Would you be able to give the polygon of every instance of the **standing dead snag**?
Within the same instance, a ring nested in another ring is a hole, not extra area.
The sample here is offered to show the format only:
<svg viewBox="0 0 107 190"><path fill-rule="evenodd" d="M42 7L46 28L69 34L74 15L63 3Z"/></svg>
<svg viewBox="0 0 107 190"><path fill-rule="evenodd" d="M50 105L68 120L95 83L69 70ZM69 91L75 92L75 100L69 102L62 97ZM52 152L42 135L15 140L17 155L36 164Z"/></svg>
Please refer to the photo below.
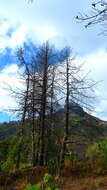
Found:
<svg viewBox="0 0 107 190"><path fill-rule="evenodd" d="M31 129L29 132L29 140L31 137L32 147L32 151L31 149L32 155L32 165L35 166L36 164L36 131L38 126L36 121L39 113L39 107L38 109L40 103L39 102L41 98L39 93L37 92L40 90L39 79L40 79L39 74L37 71L37 62L35 57L35 60L32 54L29 56L31 56L30 59L31 59L29 65L27 62L24 58L22 52L22 50L19 50L18 55L19 61L23 71L21 75L22 75L21 77L23 78L24 82L24 88L27 89L23 92L21 97L17 97L19 100L19 106L21 111L22 117L22 124L25 128L25 124L29 123L31 127Z"/></svg>
<svg viewBox="0 0 107 190"><path fill-rule="evenodd" d="M26 63L21 55L19 60L21 64L24 68L22 68L26 71L24 77L28 72L29 74L29 90L28 94L27 111L27 118L31 125L32 123L32 130L31 128L32 134L32 154L33 166L37 164L42 165L46 164L47 162L47 158L46 151L47 153L49 148L48 146L49 142L47 142L47 137L49 136L51 125L50 120L52 119L53 109L53 102L55 97L54 92L54 75L55 73L53 68L57 61L57 54L58 54L52 46L51 48L48 42L46 42L46 43L36 49L35 53L31 53L31 58L29 64ZM47 117L48 114L52 116ZM39 123L38 125L37 127L37 123Z"/></svg>
<svg viewBox="0 0 107 190"><path fill-rule="evenodd" d="M60 162L64 163L64 159L67 153L69 153L68 150L68 145L69 141L70 129L72 127L72 123L70 124L71 126L69 126L69 117L72 118L72 115L69 116L69 111L69 107L71 103L75 103L78 105L87 109L91 109L91 101L94 97L90 94L93 89L95 85L96 84L92 81L88 79L88 75L86 74L85 76L82 72L82 65L77 65L75 60L72 56L68 48L68 50L65 49L65 58L62 64L59 65L59 80L60 78L59 83L60 90L64 97L65 103L64 108L65 106L65 111L64 130L64 134L62 142L62 146L60 154ZM90 99L90 103L87 103L87 99L89 101Z"/></svg>
<svg viewBox="0 0 107 190"><path fill-rule="evenodd" d="M45 133L46 121L45 123L46 115L46 108L47 96L47 92L48 76L48 69L49 63L48 59L49 55L49 46L48 41L45 45L44 43L42 54L43 52L43 58L42 62L43 66L43 85L42 90L41 105L41 111L40 115L41 119L41 140L40 155L39 162L40 160L40 165L44 165L45 159L44 161L45 153Z"/></svg>
<svg viewBox="0 0 107 190"><path fill-rule="evenodd" d="M18 150L17 161L17 168L19 168L20 164L21 155L22 149L24 143L25 127L26 116L28 109L27 107L28 105L29 89L30 76L29 69L25 61L23 56L23 52L21 48L17 53L17 56L20 62L21 66L25 66L25 73L24 73L26 77L25 79L26 89L24 93L24 97L23 94L22 92L22 94L19 98L18 96L18 99L22 98L23 100L23 104L21 109L23 110L19 110L22 112L22 118L21 122L22 122L21 128L20 137L19 141L20 141ZM23 99L22 97L23 95Z"/></svg>
<svg viewBox="0 0 107 190"><path fill-rule="evenodd" d="M67 151L67 142L69 135L69 93L70 95L69 90L69 61L67 57L66 64L66 102L65 100L66 104L65 106L67 107L65 108L66 110L65 116L66 114L65 118L66 122L65 120L65 132L64 137L62 150L61 161L62 163L64 161L64 157Z"/></svg>
<svg viewBox="0 0 107 190"><path fill-rule="evenodd" d="M65 79L65 90L64 88L65 94L65 104L66 102L65 107L65 124L64 133L64 137L63 139L61 153L60 158L60 162L64 162L64 158L67 151L67 143L69 135L69 107L70 91L70 84L69 86L70 80L70 64L72 64L72 61L70 61L70 50L71 49L67 48L64 50L64 54L65 60L64 59L65 65L65 72L62 72L63 75L64 73Z"/></svg>
<svg viewBox="0 0 107 190"><path fill-rule="evenodd" d="M47 128L46 126L46 135L45 150L45 164L47 164L49 159L51 155L50 154L50 147L54 145L53 144L52 141L56 140L54 139L53 138L55 128L54 119L54 115L56 108L58 104L57 99L57 93L55 93L55 86L56 80L55 82L56 75L55 68L56 70L56 65L52 65L49 70L48 85L48 90L47 105L47 109L46 124Z"/></svg>
<svg viewBox="0 0 107 190"><path fill-rule="evenodd" d="M35 75L32 82L33 83L32 86L32 163L34 167L36 164L36 151L35 153L36 149L35 134L35 111L36 113L35 108Z"/></svg>

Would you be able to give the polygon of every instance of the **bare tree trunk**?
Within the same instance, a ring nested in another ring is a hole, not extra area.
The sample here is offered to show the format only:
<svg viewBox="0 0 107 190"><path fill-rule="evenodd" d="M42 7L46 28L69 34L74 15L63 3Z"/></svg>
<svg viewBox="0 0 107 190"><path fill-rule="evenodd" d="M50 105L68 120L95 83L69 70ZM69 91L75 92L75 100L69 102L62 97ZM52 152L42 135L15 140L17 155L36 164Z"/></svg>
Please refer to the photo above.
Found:
<svg viewBox="0 0 107 190"><path fill-rule="evenodd" d="M32 91L32 163L34 167L36 164L36 154L35 150L36 152L35 148L36 149L35 134L35 76L34 79L32 82L33 83L32 86L33 86Z"/></svg>
<svg viewBox="0 0 107 190"><path fill-rule="evenodd" d="M17 162L16 167L19 168L20 167L21 155L22 149L24 142L24 138L25 128L24 130L25 125L25 121L27 109L28 94L29 90L29 75L28 73L28 77L26 81L27 82L26 86L27 85L26 90L25 94L26 92L24 103L23 112L22 119L22 123L21 130L19 136L20 134L20 137L19 142L20 140L19 144L17 158Z"/></svg>
<svg viewBox="0 0 107 190"><path fill-rule="evenodd" d="M43 84L42 93L42 97L41 112L41 141L40 154L40 158L39 163L40 165L44 165L44 161L45 145L45 117L46 109L46 105L47 93L46 95L47 89L47 78L48 62L48 44L46 43L45 51L44 54L45 54L44 57L44 61L43 65L44 63L43 78Z"/></svg>
<svg viewBox="0 0 107 190"><path fill-rule="evenodd" d="M69 132L69 62L67 57L66 64L66 113L65 124L64 137L62 146L61 155L61 159L60 157L61 160L59 161L64 162L64 158L66 153L67 147L67 143Z"/></svg>
<svg viewBox="0 0 107 190"><path fill-rule="evenodd" d="M27 106L28 100L29 89L30 75L28 67L25 61L23 56L23 52L21 48L17 53L17 56L19 60L21 65L25 67L25 73L27 77L26 82L26 89L24 97L24 105L22 109L23 113L22 114L22 121L21 130L19 134L20 137L19 142L20 140L18 149L17 162L17 168L21 167L20 166L21 157L21 153L23 148L22 149L24 142L24 135L25 131L24 126L25 128L25 122L27 110Z"/></svg>
<svg viewBox="0 0 107 190"><path fill-rule="evenodd" d="M51 81L52 79L51 83L50 96L50 110L49 121L47 125L47 134L46 139L47 137L46 144L47 142L46 146L45 155L46 160L45 158L46 162L45 160L46 164L49 157L49 149L48 145L49 145L52 139L53 125L53 113L54 101L53 103L54 97L54 89L55 75L55 69L53 65L51 76Z"/></svg>
<svg viewBox="0 0 107 190"><path fill-rule="evenodd" d="M41 124L40 126L41 122L39 117L38 126L38 136L36 148L36 156L35 160L37 161L35 161L37 166L39 164L40 152L40 142L41 128Z"/></svg>

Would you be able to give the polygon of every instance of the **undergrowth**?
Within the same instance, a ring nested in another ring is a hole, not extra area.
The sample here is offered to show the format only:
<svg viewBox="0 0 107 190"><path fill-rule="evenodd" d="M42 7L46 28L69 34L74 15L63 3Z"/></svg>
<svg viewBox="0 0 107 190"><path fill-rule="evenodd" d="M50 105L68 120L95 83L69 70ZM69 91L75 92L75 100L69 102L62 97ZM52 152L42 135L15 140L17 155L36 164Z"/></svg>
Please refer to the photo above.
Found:
<svg viewBox="0 0 107 190"><path fill-rule="evenodd" d="M40 189L45 190L60 190L54 182L54 179L52 175L48 173L45 173L42 180L37 184L34 185L30 184L27 185L24 190L42 190Z"/></svg>

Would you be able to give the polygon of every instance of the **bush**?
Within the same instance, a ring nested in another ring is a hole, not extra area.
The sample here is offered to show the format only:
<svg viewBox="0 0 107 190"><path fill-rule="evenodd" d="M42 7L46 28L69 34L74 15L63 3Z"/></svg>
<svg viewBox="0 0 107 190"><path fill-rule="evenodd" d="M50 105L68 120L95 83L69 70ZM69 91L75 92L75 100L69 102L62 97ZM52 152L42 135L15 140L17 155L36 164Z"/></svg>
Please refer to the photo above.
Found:
<svg viewBox="0 0 107 190"><path fill-rule="evenodd" d="M53 183L53 179L54 180L52 175L47 173L45 173L43 177L43 180L37 184L35 185L28 184L24 190L41 190L41 188L42 186L42 189L47 190L61 190L56 186L57 185Z"/></svg>
<svg viewBox="0 0 107 190"><path fill-rule="evenodd" d="M86 153L86 156L89 160L91 164L93 169L95 169L97 174L100 174L100 172L104 174L107 170L107 138L104 138L102 139L97 142L93 144L88 146Z"/></svg>
<svg viewBox="0 0 107 190"><path fill-rule="evenodd" d="M59 167L58 158L56 157L54 157L50 159L48 164L49 164L51 171L52 174L57 174L58 172Z"/></svg>
<svg viewBox="0 0 107 190"><path fill-rule="evenodd" d="M96 188L97 188L107 185L107 179L103 178L105 177L101 177L98 179L96 179L95 184Z"/></svg>
<svg viewBox="0 0 107 190"><path fill-rule="evenodd" d="M24 190L41 190L41 185L39 184L34 185L28 184Z"/></svg>
<svg viewBox="0 0 107 190"><path fill-rule="evenodd" d="M43 178L43 184L47 184L51 182L53 179L52 175L47 173L46 172Z"/></svg>

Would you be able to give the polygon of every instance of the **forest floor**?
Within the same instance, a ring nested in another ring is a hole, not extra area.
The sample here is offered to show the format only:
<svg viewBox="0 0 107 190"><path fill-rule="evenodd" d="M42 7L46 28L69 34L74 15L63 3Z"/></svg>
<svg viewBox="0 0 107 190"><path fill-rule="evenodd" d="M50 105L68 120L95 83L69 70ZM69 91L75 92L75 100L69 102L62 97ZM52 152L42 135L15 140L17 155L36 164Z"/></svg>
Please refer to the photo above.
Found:
<svg viewBox="0 0 107 190"><path fill-rule="evenodd" d="M24 189L28 183L35 184L41 180L44 174L44 173L48 172L48 168L42 168L34 167L36 168L32 168L26 169L12 173L11 174L11 175L5 172L0 172L0 190L24 190ZM60 190L107 190L107 175L103 176L83 176L85 177L79 176L74 175L70 174L72 175L65 175L59 178L58 179L58 185L60 188ZM68 174L67 172L66 174Z"/></svg>
<svg viewBox="0 0 107 190"><path fill-rule="evenodd" d="M67 177L63 178L63 185L61 189L62 190L107 190L107 176L90 177L89 177L73 178L72 175L71 177Z"/></svg>

